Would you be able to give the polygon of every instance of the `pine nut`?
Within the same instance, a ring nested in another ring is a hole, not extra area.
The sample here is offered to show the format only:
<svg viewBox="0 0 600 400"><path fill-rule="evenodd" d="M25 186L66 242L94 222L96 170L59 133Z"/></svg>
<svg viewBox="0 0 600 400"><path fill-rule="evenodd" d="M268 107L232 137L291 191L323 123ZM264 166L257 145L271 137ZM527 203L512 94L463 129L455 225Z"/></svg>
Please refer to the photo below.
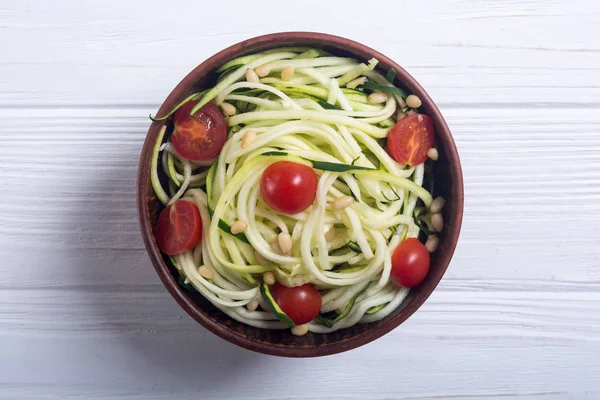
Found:
<svg viewBox="0 0 600 400"><path fill-rule="evenodd" d="M308 333L308 326L305 324L301 324L303 325L296 325L292 328L291 329L291 333L294 335L298 336L302 336Z"/></svg>
<svg viewBox="0 0 600 400"><path fill-rule="evenodd" d="M284 232L280 232L278 236L278 243L281 250L284 254L290 254L292 249L293 244L291 236L290 237L289 233Z"/></svg>
<svg viewBox="0 0 600 400"><path fill-rule="evenodd" d="M229 116L234 115L235 115L237 111L236 111L235 107L231 104L226 102L221 103L221 107L224 113Z"/></svg>
<svg viewBox="0 0 600 400"><path fill-rule="evenodd" d="M247 311L253 312L257 310L259 304L257 300L251 300L246 306L246 308L249 310Z"/></svg>
<svg viewBox="0 0 600 400"><path fill-rule="evenodd" d="M436 197L431 204L430 208L430 212L434 214L440 212L445 205L445 199L442 197Z"/></svg>
<svg viewBox="0 0 600 400"><path fill-rule="evenodd" d="M379 91L375 91L368 96L368 101L373 104L378 104L386 102L388 97L386 93Z"/></svg>
<svg viewBox="0 0 600 400"><path fill-rule="evenodd" d="M255 69L255 71L258 77L263 77L268 76L271 71L271 65L267 64L260 66L259 67Z"/></svg>
<svg viewBox="0 0 600 400"><path fill-rule="evenodd" d="M396 121L399 121L405 117L406 117L407 114L401 111L399 111L396 116Z"/></svg>
<svg viewBox="0 0 600 400"><path fill-rule="evenodd" d="M255 83L259 82L259 78L256 72L252 69L248 68L246 71L246 81Z"/></svg>
<svg viewBox="0 0 600 400"><path fill-rule="evenodd" d="M429 236L425 244L425 249L426 247L427 251L431 253L436 251L439 245L439 239L436 235L432 235L430 236Z"/></svg>
<svg viewBox="0 0 600 400"><path fill-rule="evenodd" d="M266 258L262 255L262 254L255 250L254 255L256 259L257 262L261 265L267 265L271 262Z"/></svg>
<svg viewBox="0 0 600 400"><path fill-rule="evenodd" d="M422 114L418 114L418 118L417 116L418 122L422 122L424 119Z"/></svg>
<svg viewBox="0 0 600 400"><path fill-rule="evenodd" d="M263 280L267 285L271 285L275 284L276 280L274 273L270 271L268 271L263 274Z"/></svg>
<svg viewBox="0 0 600 400"><path fill-rule="evenodd" d="M283 251L282 251L278 242L278 237L276 237L271 243L272 250L276 253L280 255L284 255Z"/></svg>
<svg viewBox="0 0 600 400"><path fill-rule="evenodd" d="M366 77L363 76L355 79L346 84L346 87L350 89L354 89L359 85L364 84Z"/></svg>
<svg viewBox="0 0 600 400"><path fill-rule="evenodd" d="M406 97L406 105L407 103L408 107L415 109L421 107L422 103L421 99L417 96L412 94Z"/></svg>
<svg viewBox="0 0 600 400"><path fill-rule="evenodd" d="M430 218L431 224L435 231L440 233L443 229L444 224L442 214L438 213L433 213Z"/></svg>
<svg viewBox="0 0 600 400"><path fill-rule="evenodd" d="M257 139L257 135L255 131L253 130L247 130L242 138L241 146L244 150L245 149L252 145L256 140Z"/></svg>
<svg viewBox="0 0 600 400"><path fill-rule="evenodd" d="M430 159L434 161L438 160L439 156L438 150L435 148L431 148L427 151L427 155Z"/></svg>
<svg viewBox="0 0 600 400"><path fill-rule="evenodd" d="M343 196L336 199L333 204L333 208L337 210L341 210L346 208L350 206L354 202L354 198L350 196Z"/></svg>
<svg viewBox="0 0 600 400"><path fill-rule="evenodd" d="M325 235L325 238L327 242L330 242L334 240L337 236L336 228L332 226L327 232Z"/></svg>
<svg viewBox="0 0 600 400"><path fill-rule="evenodd" d="M281 79L284 81L289 81L293 78L295 71L293 66L290 66L281 71Z"/></svg>
<svg viewBox="0 0 600 400"><path fill-rule="evenodd" d="M247 227L247 223L245 221L241 220L237 220L236 222L231 225L231 229L230 230L232 234L237 234L245 231Z"/></svg>
<svg viewBox="0 0 600 400"><path fill-rule="evenodd" d="M214 277L214 273L213 269L209 266L205 265L203 265L198 268L198 273L204 278L208 280L212 280Z"/></svg>

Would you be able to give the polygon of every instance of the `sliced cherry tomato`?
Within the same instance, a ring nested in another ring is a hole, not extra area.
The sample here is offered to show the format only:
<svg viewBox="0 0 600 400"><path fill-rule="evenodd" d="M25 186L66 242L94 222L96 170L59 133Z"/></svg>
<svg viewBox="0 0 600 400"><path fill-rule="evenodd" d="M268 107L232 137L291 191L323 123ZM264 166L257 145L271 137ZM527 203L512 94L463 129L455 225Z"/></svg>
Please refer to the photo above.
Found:
<svg viewBox="0 0 600 400"><path fill-rule="evenodd" d="M293 214L301 212L308 208L315 201L318 181L317 175L313 169L305 165L288 161L277 161L266 168L262 175L260 188L262 196L266 203L274 210L282 213Z"/></svg>
<svg viewBox="0 0 600 400"><path fill-rule="evenodd" d="M189 201L180 200L162 210L158 219L155 236L159 247L163 252L169 255L175 255L193 249L200 241L202 234L202 220L197 206Z"/></svg>
<svg viewBox="0 0 600 400"><path fill-rule="evenodd" d="M227 139L227 125L225 119L217 107L211 103L207 104L201 108L193 116L189 115L193 108L198 102L198 100L188 102L178 109L174 116L174 129L171 140L173 146L176 152L181 156L189 160L199 162L212 160L219 154Z"/></svg>
<svg viewBox="0 0 600 400"><path fill-rule="evenodd" d="M434 144L434 128L431 118L426 115L420 114L413 114L403 118L395 124L390 133L387 140L387 149L391 156L397 161L402 164L407 164L413 166L419 165L427 160L427 152Z"/></svg>
<svg viewBox="0 0 600 400"><path fill-rule="evenodd" d="M428 273L430 265L430 257L429 253L423 244L417 238L408 238L399 244L392 256L392 265L391 276L398 285L406 287L412 287L416 286L422 282Z"/></svg>
<svg viewBox="0 0 600 400"><path fill-rule="evenodd" d="M273 298L282 310L297 326L312 321L319 313L322 306L322 299L320 294L315 287L315 286L309 283L295 287L287 287L277 282L270 288Z"/></svg>

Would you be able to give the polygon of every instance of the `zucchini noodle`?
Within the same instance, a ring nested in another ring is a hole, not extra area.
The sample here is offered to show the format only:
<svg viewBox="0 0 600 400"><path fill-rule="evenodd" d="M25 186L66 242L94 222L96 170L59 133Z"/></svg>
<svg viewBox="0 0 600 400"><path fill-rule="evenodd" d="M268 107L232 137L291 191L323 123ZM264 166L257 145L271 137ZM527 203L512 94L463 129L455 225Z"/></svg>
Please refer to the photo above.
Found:
<svg viewBox="0 0 600 400"><path fill-rule="evenodd" d="M434 236L428 213L434 199L426 175L431 173L432 161L414 166L400 164L385 150L385 140L399 117L419 111L408 108L403 89L397 87L385 75L375 71L377 59L362 61L351 58L332 56L320 50L288 47L236 58L218 69L219 76L214 87L191 95L176 107L198 100L191 115L210 102L222 107L231 106L235 109L227 114L228 138L219 155L212 163L195 163L178 154L170 140L172 124L165 123L158 135L151 162L151 182L158 199L167 206L181 199L192 202L199 210L202 221L202 238L194 249L173 256L172 263L185 282L231 318L248 325L265 329L286 329L290 318L282 318L265 295L266 273L273 273L280 284L290 287L312 283L321 294L322 306L319 317L306 325L310 332L325 333L385 318L399 308L410 290L391 281L392 255L397 246L407 238ZM296 214L285 214L272 210L261 196L260 181L263 171L275 161L291 161L313 168L318 178L316 198L310 207ZM371 103L369 84L388 93L384 100ZM291 236L291 251L283 252L278 238L281 233ZM233 226L241 221L244 230L234 232ZM358 78L364 87L349 84ZM260 69L264 72L247 75L247 71ZM174 111L154 121L165 121ZM349 202L345 207L335 206L341 201Z"/></svg>

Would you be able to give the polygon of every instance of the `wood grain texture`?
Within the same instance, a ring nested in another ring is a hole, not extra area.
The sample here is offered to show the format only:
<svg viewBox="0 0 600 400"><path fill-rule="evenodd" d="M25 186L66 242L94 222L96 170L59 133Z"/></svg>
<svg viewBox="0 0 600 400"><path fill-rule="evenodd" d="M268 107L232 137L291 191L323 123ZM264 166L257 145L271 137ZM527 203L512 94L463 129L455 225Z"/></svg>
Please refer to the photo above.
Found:
<svg viewBox="0 0 600 400"><path fill-rule="evenodd" d="M271 32L303 30L326 31L360 41L404 65L427 89L440 106L456 103L467 105L504 105L543 104L596 107L600 102L600 72L596 67L600 62L600 48L598 42L598 5L593 1L526 1L504 0L491 3L479 0L381 1L368 13L388 12L398 15L402 23L376 23L374 18L351 18L364 5L357 3L342 4L334 1L306 0L282 11L280 1L266 0L253 10L234 0L229 8L212 5L190 6L187 1L158 2L109 0L90 4L69 0L24 3L20 0L5 0L0 22L4 32L0 37L0 46L12 56L0 60L0 87L8 87L1 100L2 104L112 104L159 104L181 78L202 61L222 48L252 36ZM240 12L231 12L237 5L241 5Z"/></svg>
<svg viewBox="0 0 600 400"><path fill-rule="evenodd" d="M600 367L600 90L600 8L595 1L382 1L367 10L372 17L352 18L364 3L307 0L281 12L281 2L265 1L257 9L233 0L230 7L180 1L29 2L5 0L0 5L0 119L0 257L0 398L13 399L280 399L496 399L598 399ZM253 35L282 30L318 30L350 37L383 52L406 67L428 91L444 113L459 148L465 180L465 214L461 238L451 266L434 295L402 327L374 343L348 353L316 360L288 360L253 354L222 341L199 327L170 299L150 265L139 234L135 210L135 177L139 151L148 126L147 113L153 113L176 83L199 62L224 47ZM382 12L399 15L401 24L377 24L375 14Z"/></svg>

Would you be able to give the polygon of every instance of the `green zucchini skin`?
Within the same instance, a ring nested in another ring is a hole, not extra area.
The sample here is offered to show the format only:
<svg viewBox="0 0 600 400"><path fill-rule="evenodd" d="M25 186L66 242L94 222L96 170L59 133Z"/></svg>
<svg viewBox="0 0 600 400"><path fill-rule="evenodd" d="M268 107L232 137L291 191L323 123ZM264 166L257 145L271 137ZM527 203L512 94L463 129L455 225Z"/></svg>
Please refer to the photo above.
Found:
<svg viewBox="0 0 600 400"><path fill-rule="evenodd" d="M282 322L291 328L295 327L295 324L281 309L272 296L269 286L263 281L260 286L260 292L263 298L264 298L273 314Z"/></svg>

